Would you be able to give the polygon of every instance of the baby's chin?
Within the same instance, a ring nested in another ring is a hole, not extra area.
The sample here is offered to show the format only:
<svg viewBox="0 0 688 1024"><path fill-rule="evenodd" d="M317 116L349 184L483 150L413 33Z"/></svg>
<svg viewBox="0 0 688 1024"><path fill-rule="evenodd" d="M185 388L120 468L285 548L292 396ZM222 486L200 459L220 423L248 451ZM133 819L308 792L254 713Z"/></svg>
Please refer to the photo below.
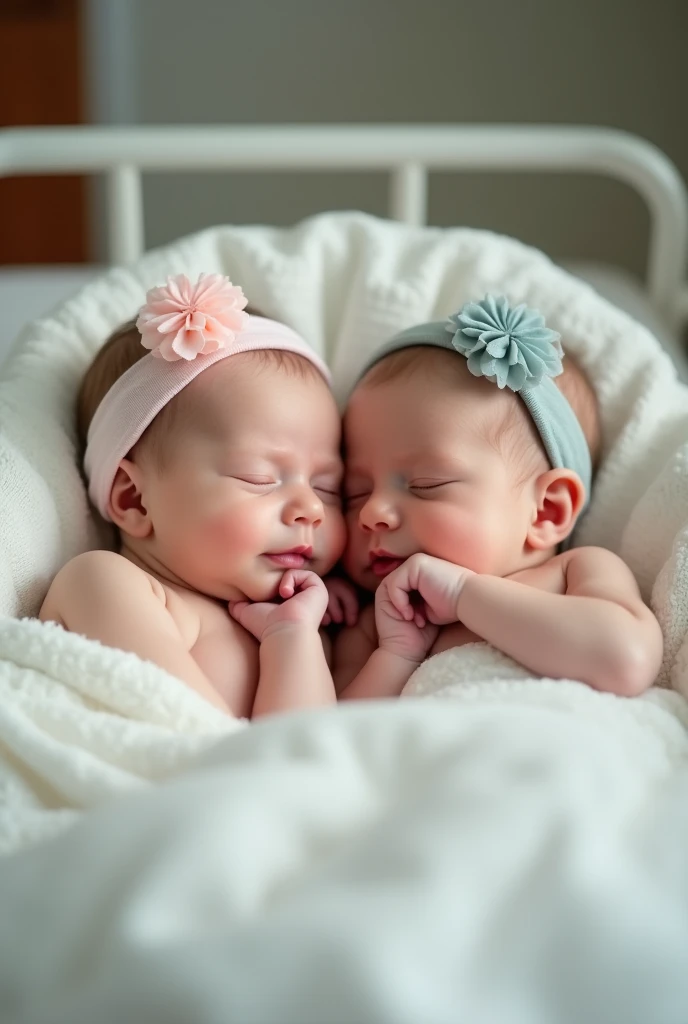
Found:
<svg viewBox="0 0 688 1024"><path fill-rule="evenodd" d="M278 597L278 589L281 576L276 573L273 579L259 578L246 580L222 581L215 580L211 583L198 580L188 581L187 585L193 590L217 601L223 603L247 600L253 602L272 601Z"/></svg>
<svg viewBox="0 0 688 1024"><path fill-rule="evenodd" d="M247 600L253 602L273 601L279 598L279 585L287 569L275 568L257 572L239 581L234 585L228 585L228 595L223 599L228 600ZM329 573L336 563L336 559L330 558L326 559L319 557L304 567L322 578Z"/></svg>
<svg viewBox="0 0 688 1024"><path fill-rule="evenodd" d="M274 601L279 595L278 591L283 572L276 572L269 575L254 579L242 581L242 589L232 588L235 592L238 599L247 600L253 602L257 602Z"/></svg>

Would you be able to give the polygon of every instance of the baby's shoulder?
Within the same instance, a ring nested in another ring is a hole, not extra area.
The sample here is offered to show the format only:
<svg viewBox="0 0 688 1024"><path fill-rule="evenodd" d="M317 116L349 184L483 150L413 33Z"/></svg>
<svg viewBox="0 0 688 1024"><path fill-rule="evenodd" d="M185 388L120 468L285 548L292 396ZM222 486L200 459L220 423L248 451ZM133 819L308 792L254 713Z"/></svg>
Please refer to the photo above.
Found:
<svg viewBox="0 0 688 1024"><path fill-rule="evenodd" d="M576 594L584 590L590 583L608 575L610 579L632 580L632 575L622 560L615 554L607 549L591 546L570 549L555 555L542 563L517 572L509 578L514 580L553 594Z"/></svg>
<svg viewBox="0 0 688 1024"><path fill-rule="evenodd" d="M131 596L136 593L165 602L165 595L161 584L150 575L123 556L115 552L106 550L93 550L79 554L66 563L53 579L40 612L40 619L55 618L60 622L66 606L76 603L82 604L91 601L97 601L117 595L120 599L125 593Z"/></svg>
<svg viewBox="0 0 688 1024"><path fill-rule="evenodd" d="M564 559L567 587L567 592L580 593L588 588L627 587L635 592L637 588L633 574L624 561L615 553L605 548L593 546L574 548L558 557Z"/></svg>
<svg viewBox="0 0 688 1024"><path fill-rule="evenodd" d="M63 586L68 583L75 582L111 583L113 580L138 584L149 583L157 583L152 576L124 556L109 550L91 550L77 555L64 565L53 580L53 586Z"/></svg>
<svg viewBox="0 0 688 1024"><path fill-rule="evenodd" d="M608 549L596 546L582 546L573 548L555 557L561 560L568 570L575 568L579 570L595 570L606 567L614 568L619 567L626 567L626 563L615 553Z"/></svg>

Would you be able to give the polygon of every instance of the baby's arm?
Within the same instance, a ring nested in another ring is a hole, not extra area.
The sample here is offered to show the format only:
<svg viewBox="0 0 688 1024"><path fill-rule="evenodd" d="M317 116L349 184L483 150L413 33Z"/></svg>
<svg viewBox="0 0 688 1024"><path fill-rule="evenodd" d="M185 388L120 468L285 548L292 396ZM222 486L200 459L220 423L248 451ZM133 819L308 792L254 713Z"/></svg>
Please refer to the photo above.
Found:
<svg viewBox="0 0 688 1024"><path fill-rule="evenodd" d="M299 708L326 705L336 701L333 681L318 630L327 606L328 595L322 581L315 573L304 570L290 570L283 575L278 594L284 599L284 603L236 601L230 603L230 611L233 617L260 641L260 675L252 712L253 717Z"/></svg>
<svg viewBox="0 0 688 1024"><path fill-rule="evenodd" d="M328 605L321 624L320 633L327 662L333 673L337 693L343 683L338 683L335 671L337 654L335 650L336 638L344 632L348 634L352 628L355 632L358 623L359 603L355 588L348 580L338 576L331 575L322 579L328 593ZM328 627L337 626L343 627L335 635L334 642Z"/></svg>
<svg viewBox="0 0 688 1024"><path fill-rule="evenodd" d="M377 633L375 626L375 608L371 603L362 610L355 625L351 626L344 626L334 639L332 655L333 671L336 692L340 696L358 674L376 649L378 644Z"/></svg>
<svg viewBox="0 0 688 1024"><path fill-rule="evenodd" d="M336 699L332 677L317 628L307 629L295 625L269 633L262 641L260 647L260 676L252 713L253 718L263 715L307 707L315 707L333 703Z"/></svg>
<svg viewBox="0 0 688 1024"><path fill-rule="evenodd" d="M39 614L42 620L56 621L70 631L101 642L107 646L134 653L144 660L152 662L184 682L215 706L228 714L232 712L183 643L168 612L147 575L126 559L110 551L92 551L76 557L63 567L53 581Z"/></svg>
<svg viewBox="0 0 688 1024"><path fill-rule="evenodd" d="M553 594L510 579L478 574L425 555L415 555L389 578L396 594L418 589L423 597L429 620L440 623L456 620L540 676L576 678L599 690L630 696L640 694L652 684L660 667L662 655L662 634L657 620L643 602L630 569L614 554L601 548L581 548L571 552L566 561L566 594Z"/></svg>
<svg viewBox="0 0 688 1024"><path fill-rule="evenodd" d="M428 622L406 621L392 602L388 590L388 577L380 585L375 596L374 617L378 643L368 641L368 657L357 673L339 694L340 699L385 698L399 696L410 677L427 655L438 633L438 627ZM362 641L356 653L360 663L364 649Z"/></svg>
<svg viewBox="0 0 688 1024"><path fill-rule="evenodd" d="M578 679L597 689L625 696L635 696L651 686L660 668L663 642L659 623L642 600L635 579L626 565L613 553L600 548L574 549L566 563L566 594L551 594L508 579L476 575L467 580L457 606L458 618L469 628L539 675Z"/></svg>

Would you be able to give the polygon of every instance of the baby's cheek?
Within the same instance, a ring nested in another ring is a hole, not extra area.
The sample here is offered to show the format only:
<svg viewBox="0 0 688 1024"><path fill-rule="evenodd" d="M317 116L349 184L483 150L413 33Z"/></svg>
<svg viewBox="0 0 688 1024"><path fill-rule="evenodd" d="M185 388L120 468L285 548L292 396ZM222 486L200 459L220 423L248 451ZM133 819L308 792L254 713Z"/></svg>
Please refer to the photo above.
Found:
<svg viewBox="0 0 688 1024"><path fill-rule="evenodd" d="M420 510L415 526L416 542L419 549L431 555L480 571L485 559L485 542L480 525L476 520L455 507L428 504L426 509Z"/></svg>
<svg viewBox="0 0 688 1024"><path fill-rule="evenodd" d="M355 558L358 553L367 545L367 539L364 535L358 523L358 516L354 513L346 514L345 521L344 548L344 559Z"/></svg>
<svg viewBox="0 0 688 1024"><path fill-rule="evenodd" d="M363 578L362 570L363 565L367 560L368 539L359 528L357 516L350 515L346 516L346 537L342 561L347 574L356 582L364 586L370 583Z"/></svg>
<svg viewBox="0 0 688 1024"><path fill-rule="evenodd" d="M323 573L328 572L342 556L348 543L347 536L347 526L343 514L338 510L334 509L326 514L326 518L322 528L325 532L325 558L327 562L327 567L323 569Z"/></svg>
<svg viewBox="0 0 688 1024"><path fill-rule="evenodd" d="M262 526L260 517L246 513L246 509L229 514L217 515L207 520L203 531L207 546L211 551L228 550L246 553L266 550L268 539Z"/></svg>

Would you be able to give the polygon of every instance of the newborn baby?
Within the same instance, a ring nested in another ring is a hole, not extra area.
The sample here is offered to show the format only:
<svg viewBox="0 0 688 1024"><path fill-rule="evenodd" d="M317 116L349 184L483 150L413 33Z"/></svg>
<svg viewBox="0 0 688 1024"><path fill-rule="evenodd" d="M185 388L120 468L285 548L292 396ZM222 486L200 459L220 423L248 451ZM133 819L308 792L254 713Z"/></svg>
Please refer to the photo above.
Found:
<svg viewBox="0 0 688 1024"><path fill-rule="evenodd" d="M643 602L631 572L615 554L597 547L569 549L566 543L589 498L593 463L600 448L599 424L594 393L581 369L569 357L563 369L561 341L537 312L488 295L482 303L470 303L446 321L418 325L396 336L366 369L351 396L345 414L346 497L349 538L343 564L354 583L376 596L355 625L342 628L335 645L335 682L341 698L397 696L426 655L480 640L486 641L539 676L576 678L596 688L630 696L641 692L652 684L662 660L662 638L658 622Z"/></svg>
<svg viewBox="0 0 688 1024"><path fill-rule="evenodd" d="M203 275L195 287L182 275L151 291L137 321L123 325L98 352L83 381L78 404L79 433L86 444L84 464L92 503L118 530L118 551L90 551L72 560L56 575L39 617L158 664L229 714L249 717L294 707L335 702L335 691L318 632L328 597L321 578L343 553L345 528L341 508L340 422L326 367L305 341L284 324L247 313L244 293L220 275Z"/></svg>

